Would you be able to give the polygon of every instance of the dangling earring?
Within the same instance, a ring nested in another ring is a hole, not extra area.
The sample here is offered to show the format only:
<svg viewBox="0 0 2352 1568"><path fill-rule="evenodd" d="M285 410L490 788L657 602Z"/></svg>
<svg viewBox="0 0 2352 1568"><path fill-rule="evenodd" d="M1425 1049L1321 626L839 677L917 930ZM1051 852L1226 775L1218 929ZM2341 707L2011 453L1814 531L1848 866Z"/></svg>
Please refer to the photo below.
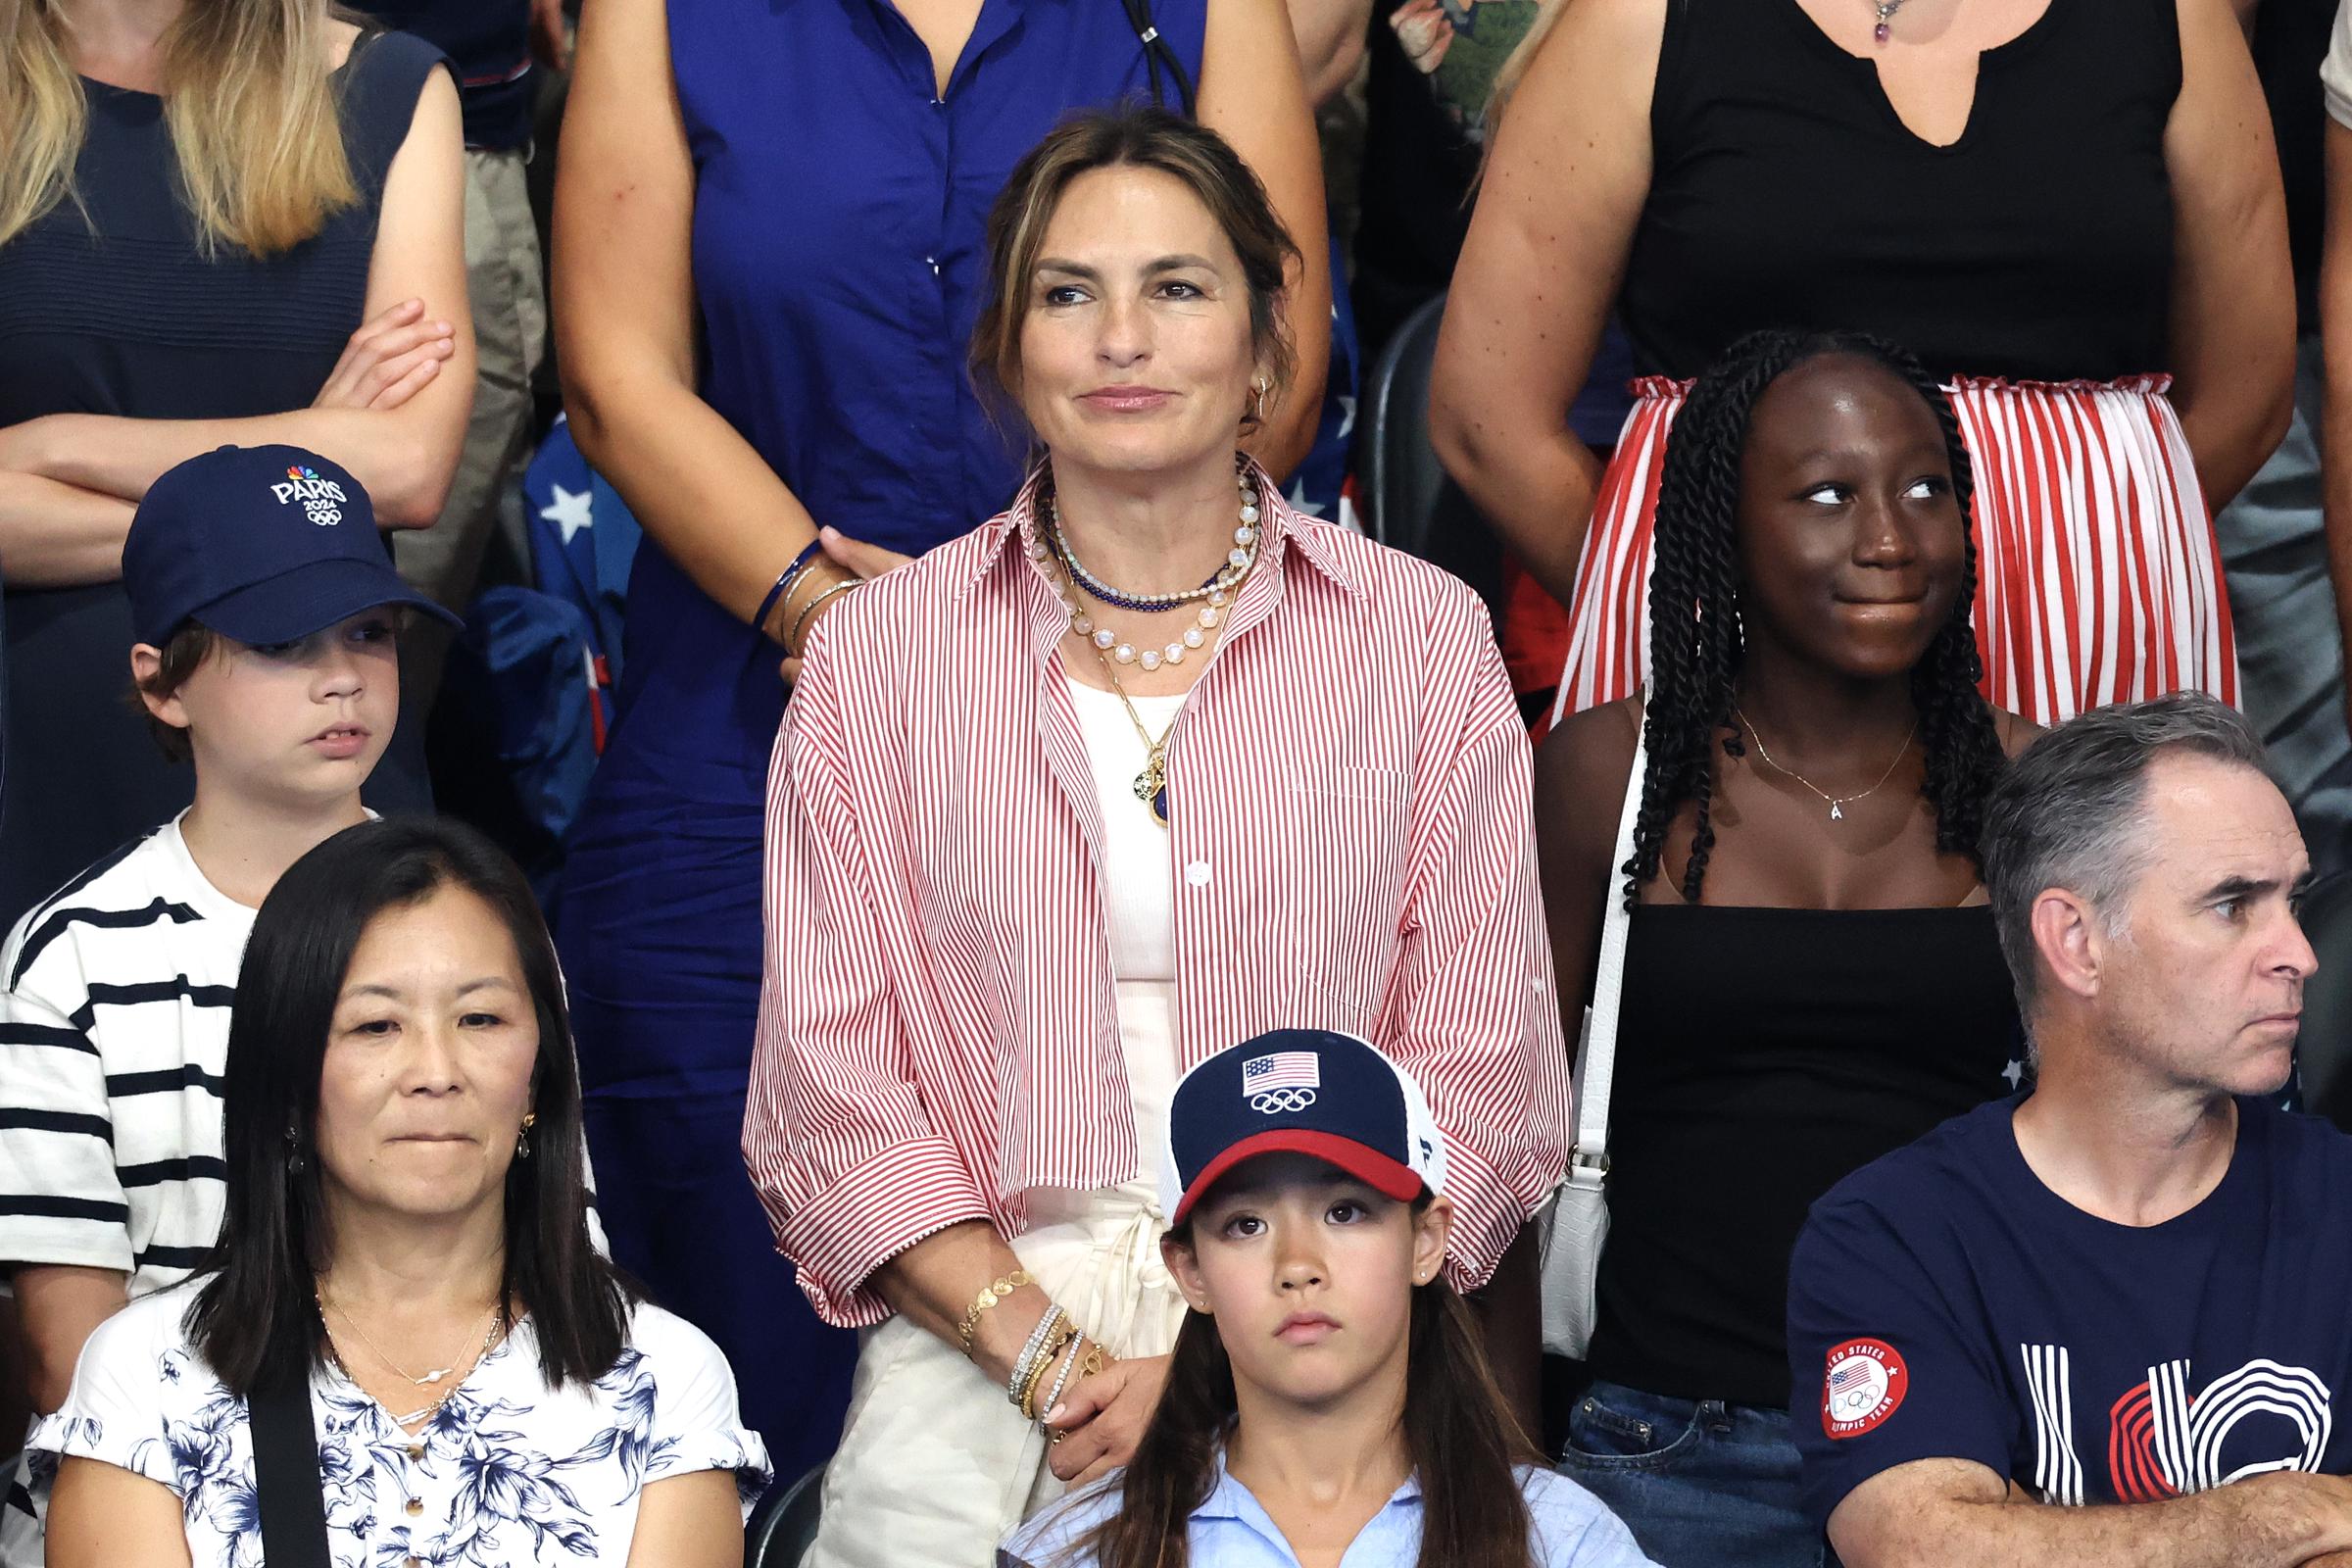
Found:
<svg viewBox="0 0 2352 1568"><path fill-rule="evenodd" d="M515 1151L517 1157L530 1157L531 1148L529 1134L536 1120L535 1112L526 1112L521 1121Z"/></svg>
<svg viewBox="0 0 2352 1568"><path fill-rule="evenodd" d="M286 1168L289 1176L298 1176L306 1173L308 1162L297 1130L290 1125L285 1129L284 1136L288 1151Z"/></svg>
<svg viewBox="0 0 2352 1568"><path fill-rule="evenodd" d="M1260 374L1252 383L1255 399L1255 420L1262 424L1265 416L1265 399L1271 388L1270 377Z"/></svg>

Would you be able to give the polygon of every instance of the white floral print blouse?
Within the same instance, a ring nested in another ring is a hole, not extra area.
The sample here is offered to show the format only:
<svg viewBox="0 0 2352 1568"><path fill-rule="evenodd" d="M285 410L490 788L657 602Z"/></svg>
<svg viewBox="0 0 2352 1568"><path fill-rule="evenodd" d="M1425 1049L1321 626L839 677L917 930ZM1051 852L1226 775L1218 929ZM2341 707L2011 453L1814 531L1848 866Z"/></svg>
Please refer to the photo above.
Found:
<svg viewBox="0 0 2352 1568"><path fill-rule="evenodd" d="M331 1363L312 1380L330 1551L335 1568L503 1567L626 1565L642 1488L665 1477L715 1468L734 1471L747 1514L771 1473L760 1437L742 1426L732 1372L713 1343L680 1318L648 1304L636 1305L620 1359L594 1384L550 1391L539 1366L535 1333L527 1317L480 1362L422 1431L411 1436ZM247 1406L217 1380L188 1342L183 1321L202 1279L136 1300L97 1329L82 1352L66 1404L31 1434L31 1493L43 1518L59 1459L71 1455L107 1462L163 1484L180 1499L193 1568L258 1568L262 1551Z"/></svg>

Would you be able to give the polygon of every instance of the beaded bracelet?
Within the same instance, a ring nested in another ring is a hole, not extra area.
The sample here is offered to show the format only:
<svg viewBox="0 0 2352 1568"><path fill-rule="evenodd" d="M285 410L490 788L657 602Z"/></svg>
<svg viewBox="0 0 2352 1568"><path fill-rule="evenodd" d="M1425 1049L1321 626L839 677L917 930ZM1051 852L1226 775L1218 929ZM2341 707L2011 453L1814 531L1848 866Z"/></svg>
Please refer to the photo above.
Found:
<svg viewBox="0 0 2352 1568"><path fill-rule="evenodd" d="M1038 1414L1036 1400L1046 1377L1063 1348L1074 1341L1077 1336L1075 1325L1065 1317L1042 1345L1012 1401L1026 1419L1035 1422Z"/></svg>
<svg viewBox="0 0 2352 1568"><path fill-rule="evenodd" d="M1017 1269L993 1282L979 1293L959 1324L958 1334L963 1353L968 1357L972 1354L978 1321L985 1312L1006 1299L1019 1288L1036 1283L1033 1277L1025 1271Z"/></svg>
<svg viewBox="0 0 2352 1568"><path fill-rule="evenodd" d="M775 607L789 592L791 587L821 548L821 542L813 541L799 553L775 581L761 602L752 623L755 629L764 633L768 616Z"/></svg>
<svg viewBox="0 0 2352 1568"><path fill-rule="evenodd" d="M1041 1353L1041 1348L1066 1320L1066 1312L1056 1304L1050 1306L1033 1330L1014 1363L1006 1384L1007 1398L1017 1406Z"/></svg>

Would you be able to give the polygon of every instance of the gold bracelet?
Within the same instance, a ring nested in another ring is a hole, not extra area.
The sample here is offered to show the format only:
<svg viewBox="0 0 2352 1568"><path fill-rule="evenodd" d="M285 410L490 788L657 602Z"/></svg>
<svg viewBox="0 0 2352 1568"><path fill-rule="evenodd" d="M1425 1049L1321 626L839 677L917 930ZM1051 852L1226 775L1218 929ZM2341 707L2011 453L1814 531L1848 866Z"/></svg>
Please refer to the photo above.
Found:
<svg viewBox="0 0 2352 1568"><path fill-rule="evenodd" d="M958 1331L962 1351L968 1357L972 1354L977 1325L982 1314L1006 1299L1018 1289L1037 1283L1027 1271L1017 1269L995 1281L980 1292L961 1320Z"/></svg>
<svg viewBox="0 0 2352 1568"><path fill-rule="evenodd" d="M832 597L846 593L861 585L864 579L853 575L830 585L812 597L802 607L786 636L784 645L788 654L799 658L801 653L800 640L802 632L818 607Z"/></svg>
<svg viewBox="0 0 2352 1568"><path fill-rule="evenodd" d="M1026 1419L1034 1423L1039 1417L1034 1403L1048 1374L1063 1350L1077 1336L1076 1329L1065 1321L1057 1326L1041 1348L1036 1363L1021 1390L1017 1405Z"/></svg>

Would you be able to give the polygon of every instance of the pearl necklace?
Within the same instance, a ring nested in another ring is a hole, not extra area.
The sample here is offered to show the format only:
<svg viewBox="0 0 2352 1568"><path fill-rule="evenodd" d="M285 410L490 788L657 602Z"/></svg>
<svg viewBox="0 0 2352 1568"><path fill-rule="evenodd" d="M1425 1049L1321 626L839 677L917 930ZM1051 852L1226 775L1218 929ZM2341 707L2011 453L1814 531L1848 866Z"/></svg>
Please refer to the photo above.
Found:
<svg viewBox="0 0 2352 1568"><path fill-rule="evenodd" d="M1203 587L1171 595L1127 595L1104 584L1079 562L1060 530L1057 501L1049 491L1045 498L1047 539L1030 539L1025 551L1052 579L1052 566L1058 564L1066 570L1065 582L1055 584L1059 600L1070 617L1070 630L1089 640L1096 650L1120 664L1133 664L1150 673L1166 664L1181 664L1189 652L1198 652L1218 626L1235 588L1253 566L1262 535L1258 526L1263 506L1248 471L1237 475L1242 494L1239 517L1227 561ZM1196 616L1196 624L1159 649L1138 648L1107 625L1100 625L1074 596L1081 583L1094 597L1116 608L1173 608L1197 599L1204 602Z"/></svg>
<svg viewBox="0 0 2352 1568"><path fill-rule="evenodd" d="M1084 568L1060 532L1057 500L1048 491L1043 502L1050 544L1033 537L1024 547L1068 614L1070 630L1088 640L1147 752L1146 764L1133 781L1133 792L1163 828L1169 821L1166 745L1177 723L1173 716L1163 734L1154 740L1116 673L1118 664L1136 664L1146 671L1183 662L1188 652L1200 650L1220 623L1233 591L1253 566L1262 534L1258 527L1263 503L1253 487L1246 460L1236 459L1241 495L1240 520L1227 561L1202 588L1174 595L1129 596L1109 587ZM1193 626L1160 649L1137 649L1108 626L1098 626L1076 597L1081 582L1094 597L1121 608L1173 607L1198 599L1205 599ZM1054 566L1064 567L1065 575L1055 578Z"/></svg>

